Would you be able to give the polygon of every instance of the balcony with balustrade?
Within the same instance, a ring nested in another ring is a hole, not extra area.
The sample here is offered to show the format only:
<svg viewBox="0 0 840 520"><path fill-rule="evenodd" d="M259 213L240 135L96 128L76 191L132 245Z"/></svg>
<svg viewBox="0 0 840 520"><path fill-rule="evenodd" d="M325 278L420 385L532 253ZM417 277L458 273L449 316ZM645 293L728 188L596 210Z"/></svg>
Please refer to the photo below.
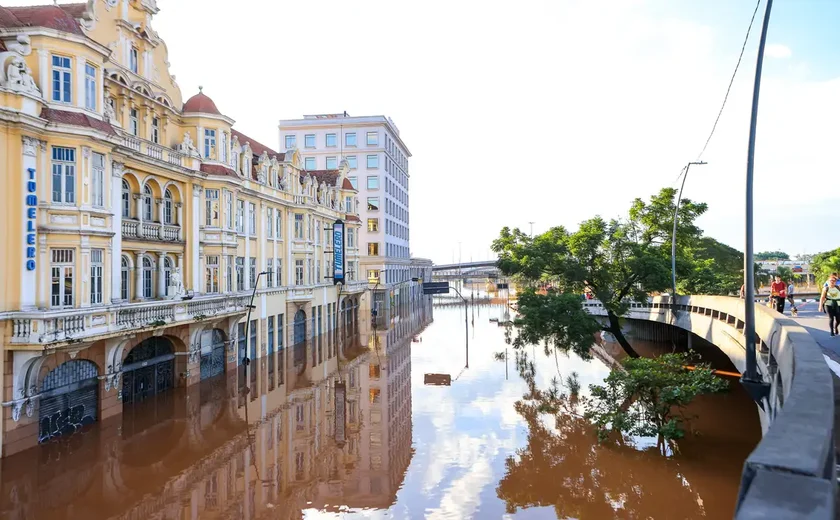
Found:
<svg viewBox="0 0 840 520"><path fill-rule="evenodd" d="M25 311L0 314L0 320L10 320L12 328L7 348L17 350L39 350L77 343L90 342L151 328L191 323L197 320L216 318L246 312L250 295L200 295L188 301L184 299L130 303L121 303L95 307L38 311Z"/></svg>
<svg viewBox="0 0 840 520"><path fill-rule="evenodd" d="M146 241L183 242L180 225L175 224L163 224L156 222L139 221L134 219L123 218L122 223L122 235L124 239Z"/></svg>
<svg viewBox="0 0 840 520"><path fill-rule="evenodd" d="M143 156L159 161L169 163L170 165L192 169L198 169L200 163L197 159L186 154L168 147L131 135L122 136L123 146Z"/></svg>

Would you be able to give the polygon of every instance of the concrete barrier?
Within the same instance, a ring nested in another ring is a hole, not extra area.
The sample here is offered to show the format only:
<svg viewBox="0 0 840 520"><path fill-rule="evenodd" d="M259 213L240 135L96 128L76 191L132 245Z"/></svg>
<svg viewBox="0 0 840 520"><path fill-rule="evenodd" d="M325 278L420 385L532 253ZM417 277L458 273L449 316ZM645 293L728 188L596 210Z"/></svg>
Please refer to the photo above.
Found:
<svg viewBox="0 0 840 520"><path fill-rule="evenodd" d="M834 396L832 376L819 347L807 331L795 322L761 304L755 304L758 367L763 380L770 384L770 395L757 405L764 435L761 441L745 462L735 518L739 520L752 519L834 519L836 487L834 433ZM654 297L648 303L633 303L625 318L663 323L684 329L714 344L727 354L741 373L745 370L744 301L738 298L715 296L684 296L672 303L670 297ZM583 304L591 314L606 315L600 302L588 301Z"/></svg>

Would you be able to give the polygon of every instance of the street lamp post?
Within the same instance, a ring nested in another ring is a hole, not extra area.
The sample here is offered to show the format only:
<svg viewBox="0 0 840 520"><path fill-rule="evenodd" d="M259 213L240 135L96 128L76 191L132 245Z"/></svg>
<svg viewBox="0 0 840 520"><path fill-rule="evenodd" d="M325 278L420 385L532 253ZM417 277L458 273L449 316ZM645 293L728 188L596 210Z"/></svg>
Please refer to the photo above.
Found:
<svg viewBox="0 0 840 520"><path fill-rule="evenodd" d="M761 379L757 371L755 335L754 268L753 233L753 188L755 144L760 86L764 52L767 32L772 4L772 0L767 1L758 50L754 84L749 135L746 178L745 233L746 237L744 259L745 295L744 329L746 356L746 366L741 382L755 401L761 401L769 394L770 386Z"/></svg>
<svg viewBox="0 0 840 520"><path fill-rule="evenodd" d="M702 161L697 161L693 162L690 162L686 165L680 189L675 205L675 209L673 223L672 246L672 256L671 260L672 266L672 294L671 296L672 304L675 304L676 292L676 241L677 235L678 215L684 186L691 165L704 165L708 163Z"/></svg>

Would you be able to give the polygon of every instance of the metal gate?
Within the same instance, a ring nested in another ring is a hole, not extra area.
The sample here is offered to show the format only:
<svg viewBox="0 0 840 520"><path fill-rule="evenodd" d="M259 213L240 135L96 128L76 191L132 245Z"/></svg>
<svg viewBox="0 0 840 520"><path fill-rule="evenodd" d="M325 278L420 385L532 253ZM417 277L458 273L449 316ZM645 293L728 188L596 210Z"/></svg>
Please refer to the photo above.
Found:
<svg viewBox="0 0 840 520"><path fill-rule="evenodd" d="M225 369L225 341L224 332L218 329L214 329L211 331L203 331L201 339L200 379L203 380L224 373Z"/></svg>
<svg viewBox="0 0 840 520"><path fill-rule="evenodd" d="M133 349L126 358L123 365L123 379L122 400L124 405L139 402L154 395L164 392L174 387L174 355L170 341L165 338L154 337L144 341Z"/></svg>
<svg viewBox="0 0 840 520"><path fill-rule="evenodd" d="M41 384L41 396L39 402L39 444L52 438L73 433L84 426L96 422L98 414L98 370L93 362L86 360L69 360L48 373Z"/></svg>

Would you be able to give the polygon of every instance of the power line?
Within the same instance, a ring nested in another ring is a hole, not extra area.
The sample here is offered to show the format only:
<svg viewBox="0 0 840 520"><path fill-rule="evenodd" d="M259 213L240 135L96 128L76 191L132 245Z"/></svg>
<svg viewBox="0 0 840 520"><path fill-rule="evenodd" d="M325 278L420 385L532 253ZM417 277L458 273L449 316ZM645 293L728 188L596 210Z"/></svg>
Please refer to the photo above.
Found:
<svg viewBox="0 0 840 520"><path fill-rule="evenodd" d="M698 156L697 161L701 158L714 134L724 109L738 70L742 60L752 27L758 10L762 0L757 0L755 8L751 18L739 56L724 97L723 102L711 131L704 145L702 150Z"/></svg>

